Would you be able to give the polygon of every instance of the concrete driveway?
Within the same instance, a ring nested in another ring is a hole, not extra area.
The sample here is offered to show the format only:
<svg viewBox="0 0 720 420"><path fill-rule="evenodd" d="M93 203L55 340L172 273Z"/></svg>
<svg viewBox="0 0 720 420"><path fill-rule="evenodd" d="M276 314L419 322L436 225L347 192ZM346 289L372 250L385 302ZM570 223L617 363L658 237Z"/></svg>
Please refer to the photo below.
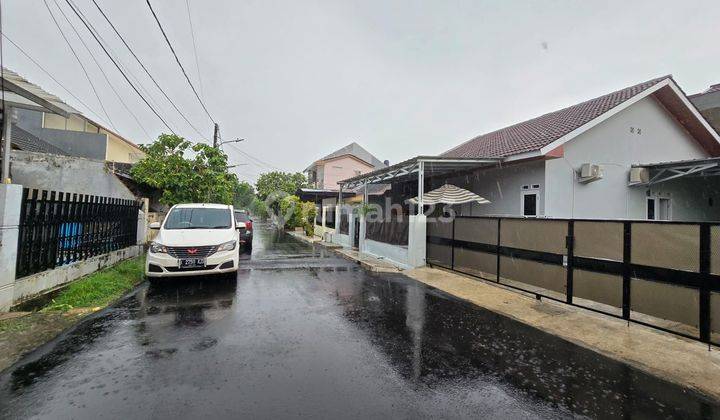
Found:
<svg viewBox="0 0 720 420"><path fill-rule="evenodd" d="M373 274L318 247L305 244L258 225L252 255L244 254L237 280L202 278L170 281L157 285L144 284L115 306L95 315L0 373L0 416L7 418L187 418L210 417L295 418L473 417L510 418L606 417L645 418L715 418L720 415L718 403L577 346L440 292L399 274Z"/></svg>

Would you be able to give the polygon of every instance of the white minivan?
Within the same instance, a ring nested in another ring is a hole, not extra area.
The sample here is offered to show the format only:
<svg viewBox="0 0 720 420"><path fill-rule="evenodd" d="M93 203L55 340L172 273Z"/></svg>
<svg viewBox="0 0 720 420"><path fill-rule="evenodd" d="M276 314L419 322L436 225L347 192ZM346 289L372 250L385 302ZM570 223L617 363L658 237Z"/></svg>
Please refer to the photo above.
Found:
<svg viewBox="0 0 720 420"><path fill-rule="evenodd" d="M145 271L148 278L204 275L237 272L239 257L238 234L232 206L217 204L179 204L172 207L162 223L156 222L150 224L150 229L160 229L148 250Z"/></svg>

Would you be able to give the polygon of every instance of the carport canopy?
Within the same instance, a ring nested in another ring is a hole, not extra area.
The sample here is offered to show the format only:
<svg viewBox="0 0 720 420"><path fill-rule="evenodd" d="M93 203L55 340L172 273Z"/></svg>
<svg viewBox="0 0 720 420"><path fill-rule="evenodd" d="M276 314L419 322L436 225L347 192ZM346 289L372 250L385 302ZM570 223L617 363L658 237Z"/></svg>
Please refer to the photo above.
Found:
<svg viewBox="0 0 720 420"><path fill-rule="evenodd" d="M418 182L418 205L423 206L424 176L437 176L446 175L457 172L473 170L483 167L496 166L501 163L502 158L463 158L432 156L419 156L391 166L340 181L340 194L345 189L353 189L370 184L384 184L402 182L417 178Z"/></svg>
<svg viewBox="0 0 720 420"><path fill-rule="evenodd" d="M652 164L641 164L633 165L633 168L640 168L648 171L642 176L643 180L629 184L632 186L645 186L652 185L668 181L674 179L692 177L699 177L720 176L720 157L713 158L708 158L656 163Z"/></svg>

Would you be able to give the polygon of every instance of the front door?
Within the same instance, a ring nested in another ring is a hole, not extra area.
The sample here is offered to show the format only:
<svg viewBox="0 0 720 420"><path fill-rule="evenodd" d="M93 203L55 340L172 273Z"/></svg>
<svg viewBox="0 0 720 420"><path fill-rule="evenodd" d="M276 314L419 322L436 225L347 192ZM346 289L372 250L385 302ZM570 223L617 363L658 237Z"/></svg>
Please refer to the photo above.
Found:
<svg viewBox="0 0 720 420"><path fill-rule="evenodd" d="M360 218L355 216L354 221L354 230L353 247L358 248L359 248L360 228Z"/></svg>

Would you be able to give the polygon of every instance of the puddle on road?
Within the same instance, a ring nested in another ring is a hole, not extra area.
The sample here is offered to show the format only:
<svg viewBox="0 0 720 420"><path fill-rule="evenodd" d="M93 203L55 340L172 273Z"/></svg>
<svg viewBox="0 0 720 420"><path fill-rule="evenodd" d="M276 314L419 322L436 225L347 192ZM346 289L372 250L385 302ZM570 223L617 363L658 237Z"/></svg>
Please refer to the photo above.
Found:
<svg viewBox="0 0 720 420"><path fill-rule="evenodd" d="M691 390L670 383L566 341L398 275L383 275L376 279L359 274L353 282L362 282L361 288L347 280L321 276L329 292L340 299L344 316L371 338L373 343L387 355L399 373L409 381L439 392L498 386L512 394L520 396L574 415L609 418L720 418L719 404Z"/></svg>

